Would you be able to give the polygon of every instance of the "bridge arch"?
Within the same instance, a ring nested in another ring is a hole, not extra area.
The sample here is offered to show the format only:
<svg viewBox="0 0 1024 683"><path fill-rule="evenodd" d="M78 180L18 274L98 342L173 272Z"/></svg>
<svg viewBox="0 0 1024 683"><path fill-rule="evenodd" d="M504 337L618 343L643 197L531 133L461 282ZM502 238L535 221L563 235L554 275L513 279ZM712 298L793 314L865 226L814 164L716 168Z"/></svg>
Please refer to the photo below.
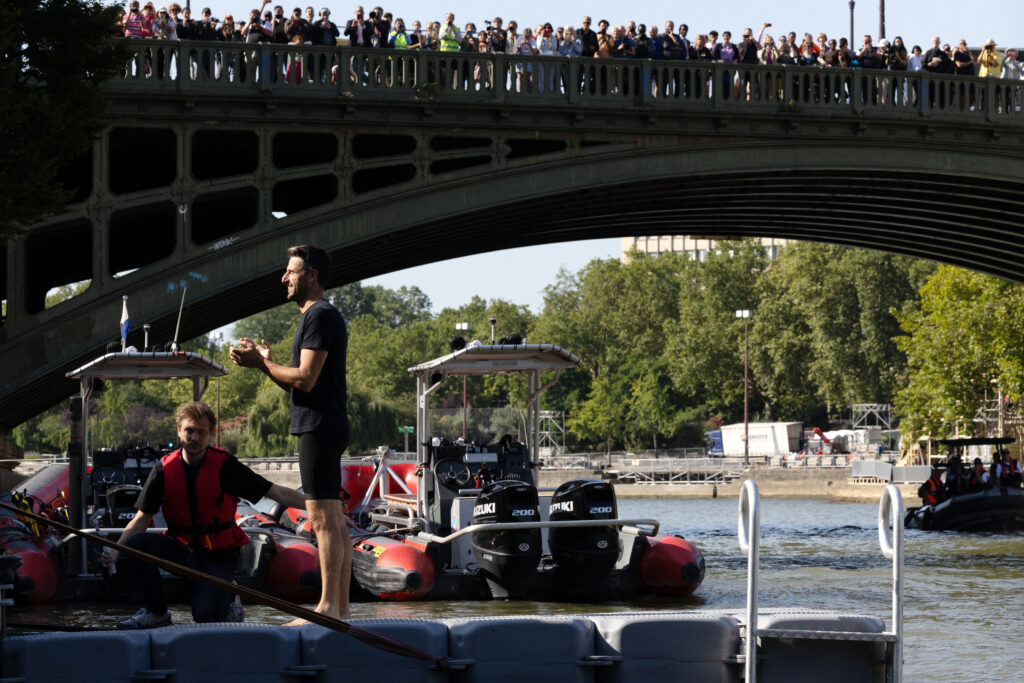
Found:
<svg viewBox="0 0 1024 683"><path fill-rule="evenodd" d="M812 95L816 72L764 70L751 73L781 90L770 98L735 100L713 89L695 98L618 97L608 93L520 93L495 83L491 93L472 90L431 93L347 84L291 91L279 83L211 83L178 78L125 80L111 85L110 127L94 145L80 202L7 244L7 317L0 338L0 422L10 427L71 393L63 372L95 355L115 335L122 294L129 293L133 320L152 324L152 340L171 338L183 285L189 285L181 336L187 338L283 301L278 280L286 247L299 241L324 245L334 256L333 284L345 283L437 260L514 247L593 238L649 235L773 236L876 248L960 265L1020 281L1024 122L1018 112L1001 109L997 81L971 81L988 92L989 110L960 110L955 100L959 80L916 81L918 92L941 85L951 95L941 111L886 104L864 96L875 86L913 92L914 82L892 82L888 73L832 75L831 93L846 87L848 102ZM38 296L62 277L93 281L83 295L43 311ZM124 158L126 144L153 135L158 161ZM724 65L704 65L687 76L713 82L742 75ZM512 59L492 57L494 73L512 72ZM536 67L564 66L558 58L537 58ZM418 73L426 73L431 63L416 55ZM590 60L570 64L585 70Z"/></svg>

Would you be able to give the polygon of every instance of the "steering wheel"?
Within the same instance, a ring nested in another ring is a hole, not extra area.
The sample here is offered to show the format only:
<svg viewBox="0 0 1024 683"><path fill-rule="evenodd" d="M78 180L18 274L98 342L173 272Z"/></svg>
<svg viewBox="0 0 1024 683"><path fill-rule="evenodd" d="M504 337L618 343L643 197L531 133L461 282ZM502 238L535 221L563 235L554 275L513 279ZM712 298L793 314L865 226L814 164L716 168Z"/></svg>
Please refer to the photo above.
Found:
<svg viewBox="0 0 1024 683"><path fill-rule="evenodd" d="M465 486L469 483L471 476L470 468L465 464L458 460L452 459L445 459L439 461L434 465L433 470L435 476L440 483L450 488L456 487L460 488Z"/></svg>
<svg viewBox="0 0 1024 683"><path fill-rule="evenodd" d="M91 483L95 490L102 493L111 487L121 485L125 483L125 473L123 469L108 466L104 466L99 468L94 468L91 474Z"/></svg>

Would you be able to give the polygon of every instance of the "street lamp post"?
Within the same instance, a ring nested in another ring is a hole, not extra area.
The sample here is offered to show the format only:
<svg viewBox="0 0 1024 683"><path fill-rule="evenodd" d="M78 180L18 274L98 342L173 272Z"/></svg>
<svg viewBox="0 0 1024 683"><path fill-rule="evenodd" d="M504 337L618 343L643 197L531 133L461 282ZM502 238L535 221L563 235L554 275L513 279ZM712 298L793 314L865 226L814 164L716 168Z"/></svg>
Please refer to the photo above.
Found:
<svg viewBox="0 0 1024 683"><path fill-rule="evenodd" d="M749 391L748 370L749 346L748 325L751 313L749 309L742 309L735 312L736 318L742 318L744 322L744 465L749 466L749 414L748 410L749 406L748 399ZM854 1L851 0L851 7Z"/></svg>
<svg viewBox="0 0 1024 683"><path fill-rule="evenodd" d="M852 52L854 49L854 14L855 0L849 0L850 18L849 43L849 48Z"/></svg>
<svg viewBox="0 0 1024 683"><path fill-rule="evenodd" d="M463 415L462 436L464 442L467 437L467 376L463 374L463 394L462 398L463 408ZM467 322L456 323L456 331L464 333L464 336L468 336L470 329L470 324Z"/></svg>
<svg viewBox="0 0 1024 683"><path fill-rule="evenodd" d="M885 37L885 0L879 0L879 30L878 39L880 40Z"/></svg>

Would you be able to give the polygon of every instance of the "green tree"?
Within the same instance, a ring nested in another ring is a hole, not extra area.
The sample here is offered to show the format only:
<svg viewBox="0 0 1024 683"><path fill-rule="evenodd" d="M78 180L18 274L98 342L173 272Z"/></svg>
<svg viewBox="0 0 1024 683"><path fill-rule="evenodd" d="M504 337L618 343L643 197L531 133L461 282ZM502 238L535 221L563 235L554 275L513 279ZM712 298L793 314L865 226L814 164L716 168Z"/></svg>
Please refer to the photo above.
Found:
<svg viewBox="0 0 1024 683"><path fill-rule="evenodd" d="M906 386L898 391L894 407L901 420L901 430L911 437L926 435L938 437L952 434L957 427L964 433L971 433L976 428L972 418L987 398L992 399L1000 388L1011 401L1020 401L1024 385L1024 326L1020 321L1024 307L1024 289L1020 285L950 266L940 266L921 290L921 308L898 316L905 334L897 339L898 346L908 355L909 375Z"/></svg>
<svg viewBox="0 0 1024 683"><path fill-rule="evenodd" d="M690 261L682 272L681 290L678 296L678 315L665 321L663 328L666 339L664 358L666 370L676 391L685 397L686 406L701 405L705 414L735 417L738 407L742 409L744 341L743 321L735 316L735 310L746 309L752 311L751 330L756 329L759 313L757 309L759 285L769 263L762 248L751 240L740 242L725 242L709 254L705 262ZM757 374L751 373L752 400L757 401Z"/></svg>
<svg viewBox="0 0 1024 683"><path fill-rule="evenodd" d="M233 333L236 338L246 337L258 342L265 340L272 345L287 340L291 340L295 333L300 317L299 308L292 302L288 302L248 317L234 324Z"/></svg>
<svg viewBox="0 0 1024 683"><path fill-rule="evenodd" d="M71 195L58 179L59 172L88 150L103 124L101 117L106 107L104 85L127 63L127 51L122 41L110 41L122 8L77 0L10 0L4 4L4 20L0 25L0 51L3 57L0 67L0 185L0 234L8 235L60 210Z"/></svg>
<svg viewBox="0 0 1024 683"><path fill-rule="evenodd" d="M893 339L901 332L894 311L911 310L917 306L917 291L932 268L930 263L876 251L810 243L797 243L787 246L768 270L761 291L761 306L752 337L752 365L764 396L773 400L780 417L808 410L809 404L824 404L833 416L845 415L853 403L890 402L906 371L906 358Z"/></svg>
<svg viewBox="0 0 1024 683"><path fill-rule="evenodd" d="M671 438L679 427L681 415L675 406L670 393L667 379L654 367L632 382L631 400L629 408L629 423L639 436L649 438L655 451L659 448L658 436Z"/></svg>
<svg viewBox="0 0 1024 683"><path fill-rule="evenodd" d="M346 321L350 321L362 315L369 315L385 326L395 328L415 322L422 322L432 319L430 298L417 287L402 286L397 290L391 290L378 285L366 286L356 282L328 291L328 297L331 302L342 314Z"/></svg>
<svg viewBox="0 0 1024 683"><path fill-rule="evenodd" d="M566 429L582 442L603 444L605 452L610 452L613 444L620 443L627 424L629 404L621 399L628 389L620 386L615 386L609 378L603 376L594 379L587 399L573 411L566 421Z"/></svg>
<svg viewBox="0 0 1024 683"><path fill-rule="evenodd" d="M246 432L240 443L238 456L251 458L264 457L289 457L297 450L297 438L290 435L290 410L289 395L267 377L260 385L254 402L249 411Z"/></svg>

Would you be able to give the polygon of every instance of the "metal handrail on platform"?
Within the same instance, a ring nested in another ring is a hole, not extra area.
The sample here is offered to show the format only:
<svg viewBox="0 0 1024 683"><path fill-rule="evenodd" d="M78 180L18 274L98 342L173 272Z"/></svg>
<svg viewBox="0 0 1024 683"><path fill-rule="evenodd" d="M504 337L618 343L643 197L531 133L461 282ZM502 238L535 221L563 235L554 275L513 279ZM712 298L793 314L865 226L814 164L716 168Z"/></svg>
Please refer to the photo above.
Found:
<svg viewBox="0 0 1024 683"><path fill-rule="evenodd" d="M738 538L740 549L747 553L748 568L747 580L746 628L743 657L746 683L756 683L757 643L759 638L860 641L893 643L892 682L899 683L902 679L903 589L903 574L904 506L900 489L892 484L886 486L880 501L878 516L879 543L883 557L893 560L892 612L892 630L879 633L788 629L758 629L758 593L760 522L759 495L756 483L747 479L740 490L738 520Z"/></svg>

